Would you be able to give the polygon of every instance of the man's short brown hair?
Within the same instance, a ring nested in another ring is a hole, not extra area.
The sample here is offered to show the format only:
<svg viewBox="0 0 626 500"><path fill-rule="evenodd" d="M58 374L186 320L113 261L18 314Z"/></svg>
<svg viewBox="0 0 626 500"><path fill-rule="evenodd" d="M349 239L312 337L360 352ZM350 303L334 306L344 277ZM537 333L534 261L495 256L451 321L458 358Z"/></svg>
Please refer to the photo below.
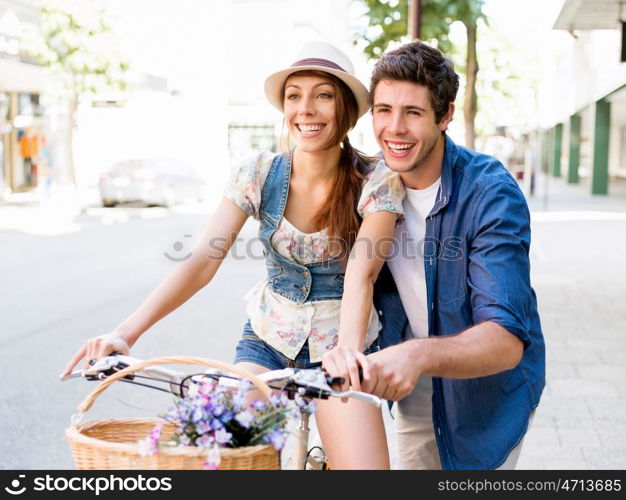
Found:
<svg viewBox="0 0 626 500"><path fill-rule="evenodd" d="M459 86L459 78L454 69L453 63L438 50L420 41L414 41L406 44L385 54L375 65L371 78L370 89L370 97L373 104L374 92L379 82L383 80L398 81L407 81L426 86L430 90L431 100L435 115L435 122L439 123L448 111L450 103L454 102Z"/></svg>

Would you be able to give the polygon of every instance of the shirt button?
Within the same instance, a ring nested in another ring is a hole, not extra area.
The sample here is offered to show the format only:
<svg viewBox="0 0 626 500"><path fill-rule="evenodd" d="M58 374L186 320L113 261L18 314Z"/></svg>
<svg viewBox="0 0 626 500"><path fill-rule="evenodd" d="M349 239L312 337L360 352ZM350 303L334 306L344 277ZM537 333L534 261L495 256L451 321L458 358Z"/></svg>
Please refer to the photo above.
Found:
<svg viewBox="0 0 626 500"><path fill-rule="evenodd" d="M381 310L379 310L378 313L381 317L383 315L383 311Z"/></svg>
<svg viewBox="0 0 626 500"><path fill-rule="evenodd" d="M307 287L303 285L304 286L300 286L301 291L305 293L307 292Z"/></svg>

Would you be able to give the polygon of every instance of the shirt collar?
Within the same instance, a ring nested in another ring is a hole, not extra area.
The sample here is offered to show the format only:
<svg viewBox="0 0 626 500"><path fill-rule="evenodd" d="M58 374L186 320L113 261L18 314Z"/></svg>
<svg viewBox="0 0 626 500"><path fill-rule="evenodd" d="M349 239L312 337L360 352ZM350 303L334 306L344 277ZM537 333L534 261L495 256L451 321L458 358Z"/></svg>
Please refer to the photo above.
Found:
<svg viewBox="0 0 626 500"><path fill-rule="evenodd" d="M429 215L434 215L444 208L449 202L452 189L452 170L458 156L459 152L458 146L445 133L444 154L442 163L441 180L441 188L433 209Z"/></svg>

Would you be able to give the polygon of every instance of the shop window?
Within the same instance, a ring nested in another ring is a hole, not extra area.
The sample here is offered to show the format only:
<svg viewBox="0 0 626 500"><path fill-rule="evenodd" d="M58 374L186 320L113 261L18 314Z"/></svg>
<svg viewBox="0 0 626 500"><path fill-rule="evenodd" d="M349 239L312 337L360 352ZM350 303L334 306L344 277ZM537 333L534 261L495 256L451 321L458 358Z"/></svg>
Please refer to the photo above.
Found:
<svg viewBox="0 0 626 500"><path fill-rule="evenodd" d="M39 94L27 93L20 93L18 96L18 115L29 116L42 116L42 110L40 104L40 98Z"/></svg>

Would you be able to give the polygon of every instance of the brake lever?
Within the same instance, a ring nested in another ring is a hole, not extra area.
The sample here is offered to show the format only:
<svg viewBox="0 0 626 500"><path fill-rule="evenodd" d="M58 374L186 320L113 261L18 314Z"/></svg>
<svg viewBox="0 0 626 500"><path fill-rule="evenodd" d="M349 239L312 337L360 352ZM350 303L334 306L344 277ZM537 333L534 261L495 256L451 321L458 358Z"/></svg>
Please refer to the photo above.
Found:
<svg viewBox="0 0 626 500"><path fill-rule="evenodd" d="M92 365L82 370L77 370L61 378L61 381L82 377L90 381L101 380L141 360L116 353L111 354L111 355L101 358ZM124 377L132 381L134 378L134 374L130 374Z"/></svg>

